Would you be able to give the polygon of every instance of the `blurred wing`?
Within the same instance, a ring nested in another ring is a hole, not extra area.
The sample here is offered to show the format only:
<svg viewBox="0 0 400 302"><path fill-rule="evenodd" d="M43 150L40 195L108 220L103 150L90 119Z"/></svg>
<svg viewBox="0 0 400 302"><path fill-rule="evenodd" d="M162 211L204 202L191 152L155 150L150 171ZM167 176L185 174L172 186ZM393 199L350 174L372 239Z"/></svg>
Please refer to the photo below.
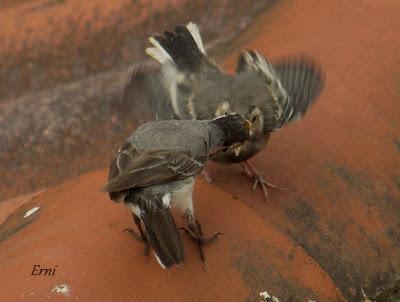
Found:
<svg viewBox="0 0 400 302"><path fill-rule="evenodd" d="M169 92L166 88L162 81L161 72L161 68L153 61L146 61L133 65L130 77L124 88L121 105L118 110L131 118L133 117L139 124L152 120L165 120L174 119L175 117L171 104Z"/></svg>
<svg viewBox="0 0 400 302"><path fill-rule="evenodd" d="M264 129L267 131L273 131L277 126L285 113L288 101L288 97L286 91L283 87L273 64L272 64L264 57L255 51L250 50L242 53L240 57L236 71L238 74L243 73L247 73L251 74L258 80L265 83L265 105L263 109L264 121Z"/></svg>
<svg viewBox="0 0 400 302"><path fill-rule="evenodd" d="M128 141L119 149L111 164L108 183L103 189L108 192L117 192L131 188L143 187L153 185L160 184L183 179L199 174L204 166L203 161L196 160L189 152L176 152L159 150L155 151L138 152Z"/></svg>
<svg viewBox="0 0 400 302"><path fill-rule="evenodd" d="M240 57L237 69L237 73L248 72L252 73L266 83L267 93L266 100L268 101L267 112L264 112L264 129L267 131L275 131L288 123L300 120L304 115L310 106L317 98L324 85L324 76L319 65L310 58L303 56L289 58L282 60L276 64L272 64L265 58L255 51L246 51Z"/></svg>
<svg viewBox="0 0 400 302"><path fill-rule="evenodd" d="M311 104L313 104L318 97L324 86L325 80L325 76L322 71L321 66L310 58L305 56L301 56L299 57L287 58L275 64L274 65L281 82L288 95L289 100L288 105L280 121L279 127L287 123L300 120L305 114Z"/></svg>

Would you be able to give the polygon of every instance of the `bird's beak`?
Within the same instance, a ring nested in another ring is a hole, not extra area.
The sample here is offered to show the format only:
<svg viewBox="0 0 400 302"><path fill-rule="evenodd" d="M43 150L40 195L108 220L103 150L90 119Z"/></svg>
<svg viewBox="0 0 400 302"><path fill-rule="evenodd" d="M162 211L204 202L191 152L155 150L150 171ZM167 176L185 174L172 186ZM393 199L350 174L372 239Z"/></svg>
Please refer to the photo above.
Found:
<svg viewBox="0 0 400 302"><path fill-rule="evenodd" d="M245 119L244 122L245 120L245 128L249 130L251 130L252 126L252 124L249 120Z"/></svg>
<svg viewBox="0 0 400 302"><path fill-rule="evenodd" d="M228 152L232 152L232 151L234 152L236 156L238 156L241 149L242 143L235 143L231 145L226 151Z"/></svg>
<svg viewBox="0 0 400 302"><path fill-rule="evenodd" d="M236 157L240 155L239 154L241 150L242 144L241 144L237 146L231 146L231 151L233 148L234 154L235 152ZM251 136L251 132L252 124L249 120L246 119L244 120L245 124L245 128L249 130L249 136Z"/></svg>
<svg viewBox="0 0 400 302"><path fill-rule="evenodd" d="M252 124L249 120L245 119L245 128L249 130L249 136L252 136Z"/></svg>
<svg viewBox="0 0 400 302"><path fill-rule="evenodd" d="M235 152L236 158L238 156L240 152L241 146L236 147L234 150L234 154Z"/></svg>

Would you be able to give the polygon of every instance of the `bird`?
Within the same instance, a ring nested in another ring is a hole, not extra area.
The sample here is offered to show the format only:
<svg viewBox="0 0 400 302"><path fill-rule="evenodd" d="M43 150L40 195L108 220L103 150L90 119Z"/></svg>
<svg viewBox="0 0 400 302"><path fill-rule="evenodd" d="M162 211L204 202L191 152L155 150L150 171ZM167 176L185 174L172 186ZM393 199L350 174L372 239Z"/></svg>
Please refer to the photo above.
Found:
<svg viewBox="0 0 400 302"><path fill-rule="evenodd" d="M186 217L188 228L181 228L196 242L201 260L204 264L204 256L201 245L214 241L220 233L208 238L203 237L200 224L195 218L192 199L192 194L195 178L202 170L209 156L218 151L237 147L248 139L251 124L238 114L231 114L208 120L164 120L147 122L138 127L122 146L118 150L111 161L107 183L102 190L108 192L110 199L116 202L123 202L130 210L140 233L140 238L145 244L145 254L148 255L150 246L159 264L165 269L184 262L184 253L182 243L177 226L171 212L171 208L176 208L182 210Z"/></svg>
<svg viewBox="0 0 400 302"><path fill-rule="evenodd" d="M240 54L235 75L228 74L218 67L207 54L197 24L190 22L186 25L178 25L174 32L166 31L161 35L154 35L149 38L150 47L146 48L146 54L162 65L157 72L153 70L143 82L148 92L148 100L152 105L156 119L191 119L196 120L209 119L234 112L240 114L252 123L250 137L239 149L222 150L209 158L214 161L224 165L241 164L244 173L253 181L253 191L260 186L265 200L269 200L268 188L277 189L281 188L265 180L263 176L249 161L267 145L271 134L287 124L301 120L309 108L317 99L324 87L325 75L320 64L310 57L304 54L286 57L273 63L255 50L245 50ZM206 181L212 182L210 175L204 170Z"/></svg>

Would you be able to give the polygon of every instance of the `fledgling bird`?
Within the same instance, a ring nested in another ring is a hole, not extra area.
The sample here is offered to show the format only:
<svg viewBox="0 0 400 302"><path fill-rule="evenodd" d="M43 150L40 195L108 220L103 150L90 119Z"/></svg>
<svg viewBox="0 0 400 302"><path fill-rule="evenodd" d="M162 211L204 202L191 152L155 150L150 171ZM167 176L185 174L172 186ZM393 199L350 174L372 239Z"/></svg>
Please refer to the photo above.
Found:
<svg viewBox="0 0 400 302"><path fill-rule="evenodd" d="M291 122L300 120L304 115L309 107L317 98L324 85L324 75L319 65L313 60L305 56L289 57L273 64L257 52L252 50L244 51L240 56L235 75L230 75L222 71L207 55L197 25L192 22L187 25L176 26L175 32L164 31L163 35L156 35L149 38L149 42L153 46L146 49L146 53L161 64L160 71L152 73L147 80L147 85L157 118L162 119L208 119L233 112L239 113L253 124L249 140L239 148L221 151L210 157L214 161L224 164L241 164L246 175L254 181L253 190L260 185L265 199L268 199L267 187L278 189L272 184L267 182L248 160L261 151L266 145L272 132ZM208 175L205 179L211 180Z"/></svg>
<svg viewBox="0 0 400 302"><path fill-rule="evenodd" d="M248 139L250 123L237 114L232 114L210 120L176 120L154 121L143 124L132 135L119 149L111 162L107 184L104 189L113 201L122 201L132 212L134 220L147 247L151 246L158 261L162 267L166 268L182 263L184 259L184 251L178 230L170 209L176 207L180 209L185 213L189 230L184 229L197 243L201 259L204 264L204 257L202 251L202 245L215 239L218 234L206 239L202 236L200 224L195 220L192 199L192 193L196 174L200 173L210 154L219 150L234 148Z"/></svg>

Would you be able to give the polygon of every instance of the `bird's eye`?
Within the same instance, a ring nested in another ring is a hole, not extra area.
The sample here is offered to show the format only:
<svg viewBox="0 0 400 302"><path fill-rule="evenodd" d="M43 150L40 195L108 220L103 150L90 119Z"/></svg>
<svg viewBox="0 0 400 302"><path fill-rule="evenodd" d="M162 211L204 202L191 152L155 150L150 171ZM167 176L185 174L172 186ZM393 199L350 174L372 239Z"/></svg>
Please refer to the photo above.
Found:
<svg viewBox="0 0 400 302"><path fill-rule="evenodd" d="M228 111L226 111L222 114L224 115L228 115Z"/></svg>
<svg viewBox="0 0 400 302"><path fill-rule="evenodd" d="M258 116L256 115L252 117L254 118L251 119L251 121L253 124L256 120Z"/></svg>

